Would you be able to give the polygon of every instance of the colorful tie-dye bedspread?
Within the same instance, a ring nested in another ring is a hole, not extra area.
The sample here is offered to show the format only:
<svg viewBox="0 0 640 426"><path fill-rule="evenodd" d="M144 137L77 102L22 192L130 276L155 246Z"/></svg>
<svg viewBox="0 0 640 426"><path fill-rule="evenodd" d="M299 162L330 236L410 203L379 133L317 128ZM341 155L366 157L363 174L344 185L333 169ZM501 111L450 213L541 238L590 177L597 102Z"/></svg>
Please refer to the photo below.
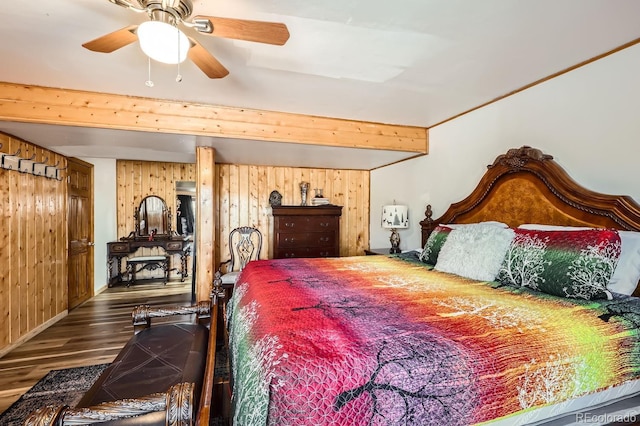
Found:
<svg viewBox="0 0 640 426"><path fill-rule="evenodd" d="M232 371L234 379L234 425L461 425L480 423L598 391L638 378L640 371L638 328L640 324L640 304L635 297L596 301L577 301L492 283L478 282L427 269L422 263L385 256L364 256L343 258L252 261L242 273L229 306Z"/></svg>

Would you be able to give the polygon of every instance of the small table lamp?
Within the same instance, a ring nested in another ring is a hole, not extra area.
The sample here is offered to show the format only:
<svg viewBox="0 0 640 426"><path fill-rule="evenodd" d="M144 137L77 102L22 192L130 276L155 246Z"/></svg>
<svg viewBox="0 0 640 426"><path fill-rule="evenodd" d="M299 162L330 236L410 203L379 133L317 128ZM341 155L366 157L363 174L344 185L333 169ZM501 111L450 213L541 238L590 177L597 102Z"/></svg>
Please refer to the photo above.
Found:
<svg viewBox="0 0 640 426"><path fill-rule="evenodd" d="M404 205L388 205L383 206L382 219L382 227L386 229L391 229L391 234L390 239L391 245L390 254L400 253L399 243L400 245L400 237L396 229L403 229L409 227L408 214L408 207Z"/></svg>

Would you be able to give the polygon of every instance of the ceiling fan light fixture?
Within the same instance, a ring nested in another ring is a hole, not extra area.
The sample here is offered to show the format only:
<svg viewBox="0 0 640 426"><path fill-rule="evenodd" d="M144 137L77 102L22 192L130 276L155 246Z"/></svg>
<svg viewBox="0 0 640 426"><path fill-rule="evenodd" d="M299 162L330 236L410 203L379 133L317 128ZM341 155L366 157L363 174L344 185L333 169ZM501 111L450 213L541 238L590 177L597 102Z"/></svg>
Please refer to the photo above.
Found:
<svg viewBox="0 0 640 426"><path fill-rule="evenodd" d="M180 29L185 27L192 31L217 37L276 45L285 45L290 35L285 23L257 21L241 19L201 15L190 18L193 11L193 0L107 0L112 3L139 13L143 12L147 14L149 20L139 24L133 24L102 36L81 45L88 50L103 53L109 53L138 41L141 49L149 59L168 64L178 65L177 81L181 80L179 65L188 58L210 79L226 77L230 72L196 39L188 37Z"/></svg>
<svg viewBox="0 0 640 426"><path fill-rule="evenodd" d="M146 21L139 25L137 32L140 46L142 50L147 56L156 61L168 64L176 64L185 61L190 47L190 43L186 35L176 27L168 23L159 21Z"/></svg>

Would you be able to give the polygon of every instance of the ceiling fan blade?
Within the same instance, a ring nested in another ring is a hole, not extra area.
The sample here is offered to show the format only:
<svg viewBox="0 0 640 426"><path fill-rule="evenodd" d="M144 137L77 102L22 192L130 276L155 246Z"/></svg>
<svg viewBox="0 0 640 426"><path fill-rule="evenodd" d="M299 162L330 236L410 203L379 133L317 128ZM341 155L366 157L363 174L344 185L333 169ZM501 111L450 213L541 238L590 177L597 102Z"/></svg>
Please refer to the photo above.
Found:
<svg viewBox="0 0 640 426"><path fill-rule="evenodd" d="M189 59L205 73L210 78L222 78L229 74L229 71L201 45L191 38L190 39L192 46L189 50L188 55Z"/></svg>
<svg viewBox="0 0 640 426"><path fill-rule="evenodd" d="M199 20L207 20L211 22L213 28L209 35L228 38L278 45L284 45L289 38L290 34L285 24L269 22L207 16L197 16L193 18L194 23Z"/></svg>
<svg viewBox="0 0 640 426"><path fill-rule="evenodd" d="M104 53L110 53L116 50L134 42L138 39L135 31L138 25L132 25L118 30L85 43L82 46L92 51Z"/></svg>

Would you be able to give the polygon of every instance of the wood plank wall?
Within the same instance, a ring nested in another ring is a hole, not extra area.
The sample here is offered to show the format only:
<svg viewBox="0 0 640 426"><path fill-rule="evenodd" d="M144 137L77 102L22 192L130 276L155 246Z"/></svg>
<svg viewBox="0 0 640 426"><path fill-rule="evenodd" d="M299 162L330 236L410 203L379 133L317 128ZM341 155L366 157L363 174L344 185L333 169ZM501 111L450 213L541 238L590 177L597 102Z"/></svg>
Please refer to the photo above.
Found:
<svg viewBox="0 0 640 426"><path fill-rule="evenodd" d="M37 333L48 323L67 312L67 242L68 238L66 201L67 193L66 176L63 171L61 181L12 170L0 169L0 227L2 234L0 245L0 356L24 340ZM66 169L66 157L5 134L0 133L1 152L11 154L20 150L20 158L30 158L35 154L35 160Z"/></svg>
<svg viewBox="0 0 640 426"><path fill-rule="evenodd" d="M175 230L176 199L176 181L195 181L195 164L183 163L157 162L118 160L116 164L117 182L117 232L118 238L127 236L135 229L134 216L135 208L139 206L143 198L152 195L161 197L170 209L173 216L172 230Z"/></svg>
<svg viewBox="0 0 640 426"><path fill-rule="evenodd" d="M229 257L228 234L234 227L246 225L254 226L261 230L264 240L261 258L271 258L272 217L268 200L270 192L277 189L283 196L283 205L300 204L299 182L306 181L310 183L310 198L314 195L313 188L322 188L324 195L334 204L343 206L340 247L342 256L362 255L369 242L369 171L355 170L282 167L245 165L216 164L217 186L215 193L218 209L216 228L216 264ZM134 229L133 212L144 196L157 195L164 199L175 215L175 181L195 181L195 164L130 161L117 161L118 237L126 236Z"/></svg>
<svg viewBox="0 0 640 426"><path fill-rule="evenodd" d="M263 246L260 258L272 258L272 249L271 245L273 221L269 201L270 192L277 189L283 196L282 205L299 205L301 201L299 183L305 181L310 183L309 199L314 196L314 188L323 188L323 195L333 204L343 206L340 228L340 256L362 255L369 244L369 171L355 170L280 167L219 164L218 168L218 250L219 256L223 261L229 257L228 234L236 226L255 226L263 233Z"/></svg>
<svg viewBox="0 0 640 426"><path fill-rule="evenodd" d="M134 212L144 197L152 195L159 196L164 200L172 215L172 229L176 231L176 181L195 181L196 177L195 164L183 163L157 162L118 160L116 164L117 196L117 238L126 237L135 229ZM158 254L161 249L142 248L136 255L147 255ZM158 272L144 270L137 275L140 279L158 276ZM179 258L176 254L172 260L172 266L179 265ZM177 271L172 271L172 277L177 276Z"/></svg>

